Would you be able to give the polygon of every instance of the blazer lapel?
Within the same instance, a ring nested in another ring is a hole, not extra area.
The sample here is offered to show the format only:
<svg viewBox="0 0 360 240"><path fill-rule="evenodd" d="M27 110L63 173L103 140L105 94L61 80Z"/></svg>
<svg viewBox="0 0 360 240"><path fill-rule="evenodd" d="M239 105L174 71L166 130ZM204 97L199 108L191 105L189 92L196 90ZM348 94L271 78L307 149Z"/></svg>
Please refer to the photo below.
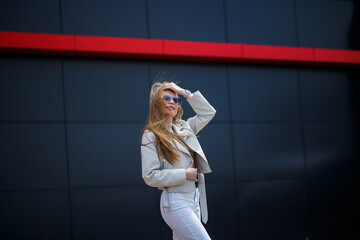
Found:
<svg viewBox="0 0 360 240"><path fill-rule="evenodd" d="M176 133L180 136L183 136L183 138L182 138L187 145L194 151L200 155L203 159L207 159L206 158L197 139L196 140L196 136L193 136L193 133L189 134L190 129L188 132L186 129L182 128L179 129L175 124L173 124L173 128ZM177 145L181 145L182 148L179 147L180 150L184 151L191 156L187 148L183 146L180 144ZM189 136L190 135L192 136Z"/></svg>
<svg viewBox="0 0 360 240"><path fill-rule="evenodd" d="M198 154L195 154L195 159L196 165L200 173L208 173L212 171L208 165L208 164L207 160L198 140L191 130L186 128L188 127L190 128L191 127L185 124L187 123L184 123L178 127L174 124L173 123L173 128L176 133L181 136L184 136L183 139L185 141L189 148L190 148ZM178 149L191 156L188 150L184 147L180 144L177 145L181 145ZM189 135L191 136L186 136Z"/></svg>

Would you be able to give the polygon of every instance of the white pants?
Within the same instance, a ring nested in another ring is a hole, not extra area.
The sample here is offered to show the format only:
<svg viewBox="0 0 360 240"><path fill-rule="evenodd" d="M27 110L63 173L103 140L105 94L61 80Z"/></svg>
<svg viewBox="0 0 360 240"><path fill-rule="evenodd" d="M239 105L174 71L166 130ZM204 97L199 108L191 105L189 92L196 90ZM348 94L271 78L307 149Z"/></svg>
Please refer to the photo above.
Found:
<svg viewBox="0 0 360 240"><path fill-rule="evenodd" d="M195 239L202 240L206 240L210 239L209 235L202 224L200 220L199 193L197 187L196 190L192 192L184 193L168 193L169 202L170 208L164 207L161 198L160 205L161 214L164 220L167 224L173 231L173 240L191 240Z"/></svg>

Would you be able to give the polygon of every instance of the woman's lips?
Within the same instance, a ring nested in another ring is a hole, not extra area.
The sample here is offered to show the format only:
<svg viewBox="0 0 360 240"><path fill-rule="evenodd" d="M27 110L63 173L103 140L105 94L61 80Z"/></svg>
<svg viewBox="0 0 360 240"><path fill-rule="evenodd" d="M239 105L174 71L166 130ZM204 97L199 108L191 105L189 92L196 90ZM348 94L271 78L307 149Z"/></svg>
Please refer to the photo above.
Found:
<svg viewBox="0 0 360 240"><path fill-rule="evenodd" d="M170 106L167 108L174 110L175 110L175 107L171 106Z"/></svg>

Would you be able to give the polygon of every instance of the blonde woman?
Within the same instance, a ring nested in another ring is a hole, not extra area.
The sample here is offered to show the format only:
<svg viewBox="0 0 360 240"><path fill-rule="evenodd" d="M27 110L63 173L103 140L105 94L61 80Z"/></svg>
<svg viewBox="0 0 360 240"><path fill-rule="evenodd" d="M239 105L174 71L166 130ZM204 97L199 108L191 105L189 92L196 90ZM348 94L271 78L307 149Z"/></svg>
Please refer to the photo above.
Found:
<svg viewBox="0 0 360 240"><path fill-rule="evenodd" d="M216 111L202 95L199 90L193 93L180 87L172 82L157 82L152 85L150 95L150 108L148 120L143 132L141 147L142 176L146 184L152 187L156 187L162 190L160 202L160 208L161 214L164 220L173 232L173 239L211 239L200 220L204 223L208 222L204 174L212 172L196 135L214 116ZM179 95L183 95L197 115L185 121L181 119L183 112Z"/></svg>

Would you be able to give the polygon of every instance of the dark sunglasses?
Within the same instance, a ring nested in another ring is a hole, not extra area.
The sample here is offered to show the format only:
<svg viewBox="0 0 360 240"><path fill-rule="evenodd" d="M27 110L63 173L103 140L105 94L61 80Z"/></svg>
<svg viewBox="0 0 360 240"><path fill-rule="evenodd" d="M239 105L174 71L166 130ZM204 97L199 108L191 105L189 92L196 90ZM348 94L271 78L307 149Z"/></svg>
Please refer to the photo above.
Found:
<svg viewBox="0 0 360 240"><path fill-rule="evenodd" d="M172 99L175 104L181 105L182 102L180 98L175 97L171 98L172 97L168 95L165 95L161 98L164 98L162 99L168 103L172 102L171 101L171 99Z"/></svg>

